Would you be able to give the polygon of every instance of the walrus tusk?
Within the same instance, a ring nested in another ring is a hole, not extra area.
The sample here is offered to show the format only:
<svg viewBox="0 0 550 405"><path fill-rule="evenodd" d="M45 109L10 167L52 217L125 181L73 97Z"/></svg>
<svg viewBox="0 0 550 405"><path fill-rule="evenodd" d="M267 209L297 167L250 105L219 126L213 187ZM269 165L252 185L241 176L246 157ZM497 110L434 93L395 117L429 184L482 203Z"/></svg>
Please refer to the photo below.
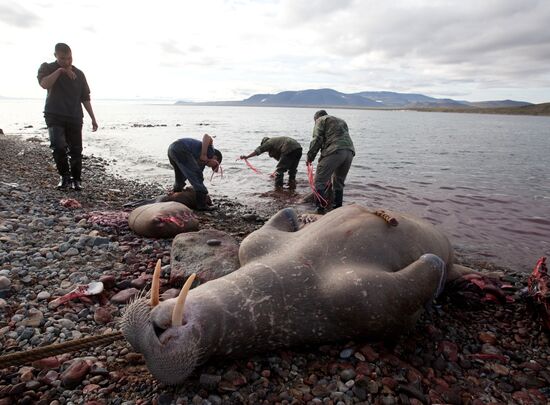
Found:
<svg viewBox="0 0 550 405"><path fill-rule="evenodd" d="M182 325L183 313L184 306L187 295L190 288L197 274L193 273L189 277L186 281L178 297L172 313L172 327L177 327Z"/></svg>
<svg viewBox="0 0 550 405"><path fill-rule="evenodd" d="M159 304L160 300L159 299L160 279L161 271L161 259L158 259L154 272L152 281L151 292L151 307L154 307Z"/></svg>
<svg viewBox="0 0 550 405"><path fill-rule="evenodd" d="M398 223L397 219L391 216L383 210L378 210L373 213L386 221L386 223L392 226L396 226L399 224Z"/></svg>

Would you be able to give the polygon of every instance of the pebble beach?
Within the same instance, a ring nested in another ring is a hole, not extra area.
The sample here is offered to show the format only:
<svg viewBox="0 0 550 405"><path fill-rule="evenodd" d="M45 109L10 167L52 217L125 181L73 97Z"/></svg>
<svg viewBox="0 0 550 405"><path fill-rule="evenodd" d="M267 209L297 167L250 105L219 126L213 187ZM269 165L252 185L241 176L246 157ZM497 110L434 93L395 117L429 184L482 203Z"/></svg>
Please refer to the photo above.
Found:
<svg viewBox="0 0 550 405"><path fill-rule="evenodd" d="M321 346L256 353L247 358L213 359L196 370L183 385L168 386L158 382L148 371L141 356L122 339L109 344L7 367L0 362L0 405L19 404L329 404L550 404L550 357L549 334L543 331L526 294L527 274L485 263L463 263L506 283L507 302L485 302L479 294L457 290L445 292L430 311L421 318L414 329L390 342L344 341ZM149 289L153 268L160 258L163 271L161 292L170 295L181 286L170 284L170 254L172 239L151 239L138 236L127 226L128 202L164 194L162 185L130 181L110 174L107 162L98 157L86 156L83 165L83 192L55 190L58 178L48 146L38 140L0 134L0 356L8 354L118 331L120 318L128 301ZM269 217L226 197L212 195L216 211L197 214L201 229L213 228L229 234L239 242L265 222ZM53 300L66 294L77 286L101 280L105 288L101 294L72 300L60 305L53 305Z"/></svg>

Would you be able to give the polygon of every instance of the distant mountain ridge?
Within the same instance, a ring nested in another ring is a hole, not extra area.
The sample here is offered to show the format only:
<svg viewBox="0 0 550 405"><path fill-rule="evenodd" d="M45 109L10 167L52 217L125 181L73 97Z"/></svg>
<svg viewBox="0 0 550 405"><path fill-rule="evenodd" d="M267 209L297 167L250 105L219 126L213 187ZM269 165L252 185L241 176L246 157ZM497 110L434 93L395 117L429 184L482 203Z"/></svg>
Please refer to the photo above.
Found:
<svg viewBox="0 0 550 405"><path fill-rule="evenodd" d="M316 107L383 108L393 109L398 108L410 109L423 108L506 108L532 105L532 103L520 101L508 100L473 102L445 98L441 99L431 97L420 94L383 91L366 91L355 93L344 93L331 89L313 89L294 91L285 91L275 94L256 94L241 101L214 102L204 103L192 103L179 101L175 104L229 105L258 106L303 107Z"/></svg>

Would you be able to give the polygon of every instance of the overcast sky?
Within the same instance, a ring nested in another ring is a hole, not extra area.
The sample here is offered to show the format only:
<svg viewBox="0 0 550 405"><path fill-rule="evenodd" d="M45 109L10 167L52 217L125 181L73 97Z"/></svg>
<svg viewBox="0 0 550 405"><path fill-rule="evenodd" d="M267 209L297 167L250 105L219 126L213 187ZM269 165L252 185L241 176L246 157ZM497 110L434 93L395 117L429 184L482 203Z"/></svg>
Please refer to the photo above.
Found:
<svg viewBox="0 0 550 405"><path fill-rule="evenodd" d="M539 103L550 102L550 0L375 0L181 0L177 1L75 0L0 0L0 41L1 57L0 96L41 98L45 94L36 81L37 69L42 62L54 60L53 49L56 42L65 42L72 47L74 65L85 72L92 91L92 99L119 98L156 98L193 101L240 100L257 93L275 93L279 91L330 88L346 93L378 90L414 93L472 101L510 99Z"/></svg>

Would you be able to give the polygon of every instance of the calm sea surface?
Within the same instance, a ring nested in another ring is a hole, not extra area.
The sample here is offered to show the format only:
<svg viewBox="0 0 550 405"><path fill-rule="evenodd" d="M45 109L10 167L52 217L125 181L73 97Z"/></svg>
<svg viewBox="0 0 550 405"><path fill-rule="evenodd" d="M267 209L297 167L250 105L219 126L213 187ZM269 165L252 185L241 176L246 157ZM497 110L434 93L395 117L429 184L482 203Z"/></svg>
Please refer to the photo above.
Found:
<svg viewBox="0 0 550 405"><path fill-rule="evenodd" d="M346 185L344 203L356 202L372 208L383 208L411 213L424 218L444 230L464 257L487 261L521 271L531 271L540 255L550 255L550 117L543 117L387 111L329 109L329 113L346 119L357 151ZM91 133L89 118L85 120L85 154L99 156L112 161L111 170L122 176L160 183L168 188L172 183L173 176L166 154L169 143L181 137L201 138L205 132L215 137L215 146L224 153L223 178L216 176L210 182L210 171L205 169L206 184L214 198L223 195L265 212L283 205L296 205L300 197L309 191L305 168L305 157L312 130L314 108L202 107L96 101L94 107L101 130ZM273 192L272 181L269 176L277 162L264 154L249 161L264 174L257 175L236 157L251 152L265 136L292 136L304 146L304 158L299 172L297 195ZM1 101L0 106L0 126L6 134L47 137L42 115L43 100Z"/></svg>

